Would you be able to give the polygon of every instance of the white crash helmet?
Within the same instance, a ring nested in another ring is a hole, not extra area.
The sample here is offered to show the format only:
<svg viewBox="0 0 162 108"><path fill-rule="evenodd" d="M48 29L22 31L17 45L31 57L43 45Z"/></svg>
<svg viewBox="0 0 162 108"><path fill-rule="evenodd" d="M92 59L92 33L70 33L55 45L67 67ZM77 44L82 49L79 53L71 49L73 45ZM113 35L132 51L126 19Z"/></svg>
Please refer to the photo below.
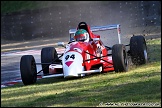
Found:
<svg viewBox="0 0 162 108"><path fill-rule="evenodd" d="M78 29L80 30L77 30L74 36L75 41L79 41L88 42L89 40L89 35L87 31L83 29Z"/></svg>

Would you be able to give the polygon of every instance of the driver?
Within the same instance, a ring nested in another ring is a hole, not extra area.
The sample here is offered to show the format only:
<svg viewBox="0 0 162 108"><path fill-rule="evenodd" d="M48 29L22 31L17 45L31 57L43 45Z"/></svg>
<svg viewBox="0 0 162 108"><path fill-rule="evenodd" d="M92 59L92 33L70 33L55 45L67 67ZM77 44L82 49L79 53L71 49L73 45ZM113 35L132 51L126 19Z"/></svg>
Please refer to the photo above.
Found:
<svg viewBox="0 0 162 108"><path fill-rule="evenodd" d="M75 41L78 41L89 42L89 35L87 31L83 29L78 29L75 34L74 37Z"/></svg>

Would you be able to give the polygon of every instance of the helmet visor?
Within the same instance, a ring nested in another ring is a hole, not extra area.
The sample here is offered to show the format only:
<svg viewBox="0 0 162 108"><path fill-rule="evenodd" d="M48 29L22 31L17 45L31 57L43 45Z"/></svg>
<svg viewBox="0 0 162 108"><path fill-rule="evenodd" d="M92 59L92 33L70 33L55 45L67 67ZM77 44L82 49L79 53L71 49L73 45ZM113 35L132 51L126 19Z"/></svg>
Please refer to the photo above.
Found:
<svg viewBox="0 0 162 108"><path fill-rule="evenodd" d="M73 38L77 41L85 41L86 39L86 35L82 34L78 35L77 35Z"/></svg>

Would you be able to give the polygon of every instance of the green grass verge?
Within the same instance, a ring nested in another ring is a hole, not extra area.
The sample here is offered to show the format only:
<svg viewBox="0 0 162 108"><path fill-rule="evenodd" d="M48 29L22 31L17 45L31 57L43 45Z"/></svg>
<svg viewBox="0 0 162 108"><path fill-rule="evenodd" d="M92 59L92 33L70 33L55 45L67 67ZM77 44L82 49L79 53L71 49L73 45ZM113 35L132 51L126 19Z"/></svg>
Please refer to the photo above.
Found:
<svg viewBox="0 0 162 108"><path fill-rule="evenodd" d="M137 67L135 66L131 68L129 72L118 73L112 72L101 74L95 74L81 78L71 79L68 80L63 78L55 78L41 79L36 82L36 84L25 86L21 83L5 88L1 88L1 107L22 107L26 106L31 107L74 107L81 106L85 107L94 106L107 105L107 103L121 103L125 102L126 105L131 102L135 102L144 104L151 103L161 106L161 39L156 39L147 41L148 49L148 53L149 61L147 65L142 65Z"/></svg>

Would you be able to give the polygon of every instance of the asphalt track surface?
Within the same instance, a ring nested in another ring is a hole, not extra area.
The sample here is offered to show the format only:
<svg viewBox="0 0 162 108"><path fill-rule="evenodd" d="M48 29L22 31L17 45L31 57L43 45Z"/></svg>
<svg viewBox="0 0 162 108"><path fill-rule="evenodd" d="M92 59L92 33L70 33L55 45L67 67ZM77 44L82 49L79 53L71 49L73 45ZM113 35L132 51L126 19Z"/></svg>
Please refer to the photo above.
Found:
<svg viewBox="0 0 162 108"><path fill-rule="evenodd" d="M20 82L21 84L22 82L20 72L20 60L22 55L33 55L36 61L36 63L41 63L40 58L41 60L41 48L49 46L54 46L56 49L58 53L62 53L64 50L64 48L58 47L56 47L56 43L60 41L64 41L68 39L53 39L55 40L49 39L45 40L47 39L42 40L42 42L38 39L40 41L34 41L26 42L29 44L26 44L22 42L19 47L17 46L14 51L14 48L12 47L16 47L14 45L19 43L14 43L10 45L11 44L5 44L1 45L1 51L5 50L3 51L5 52L1 52L1 88L13 85ZM146 39L159 38L161 38L161 33L159 33L155 35L150 35L146 37ZM41 66L42 65L37 65L37 72L42 69ZM41 73L38 75L42 75L42 71ZM38 45L39 44L36 42L42 43Z"/></svg>
<svg viewBox="0 0 162 108"><path fill-rule="evenodd" d="M7 54L1 54L1 87L2 87L14 84L20 80L21 83L20 69L19 66L20 68L20 60L22 55L17 55L15 51L15 53L11 52ZM39 55L34 55L34 56L37 62L38 60L39 62L38 56Z"/></svg>
<svg viewBox="0 0 162 108"><path fill-rule="evenodd" d="M26 55L33 55L37 63L41 63L40 58L41 60L41 49L44 47L48 47L52 46L55 47L57 51L58 53L63 50L61 47L57 48L56 47L59 47L56 44L57 42L62 41L68 40L68 37L67 39L61 38L62 39L58 38L53 39L50 38L46 39L42 39L44 40L38 39L22 42L15 41L11 41L3 40L1 38L1 87L5 87L6 86L15 84L17 82L21 82L20 67L20 62L21 56ZM42 69L40 65L37 65L37 71L41 70Z"/></svg>
<svg viewBox="0 0 162 108"><path fill-rule="evenodd" d="M15 84L19 82L23 82L21 81L20 68L20 62L21 56L26 55L33 55L35 59L36 63L41 63L40 58L41 50L36 49L34 50L18 51L16 51L12 52L14 51L6 52L1 54L1 88L4 87L9 86ZM56 49L58 53L61 53L65 50L62 48L56 48ZM37 65L37 72L42 69L41 65ZM37 75L42 75L42 73L41 73Z"/></svg>

